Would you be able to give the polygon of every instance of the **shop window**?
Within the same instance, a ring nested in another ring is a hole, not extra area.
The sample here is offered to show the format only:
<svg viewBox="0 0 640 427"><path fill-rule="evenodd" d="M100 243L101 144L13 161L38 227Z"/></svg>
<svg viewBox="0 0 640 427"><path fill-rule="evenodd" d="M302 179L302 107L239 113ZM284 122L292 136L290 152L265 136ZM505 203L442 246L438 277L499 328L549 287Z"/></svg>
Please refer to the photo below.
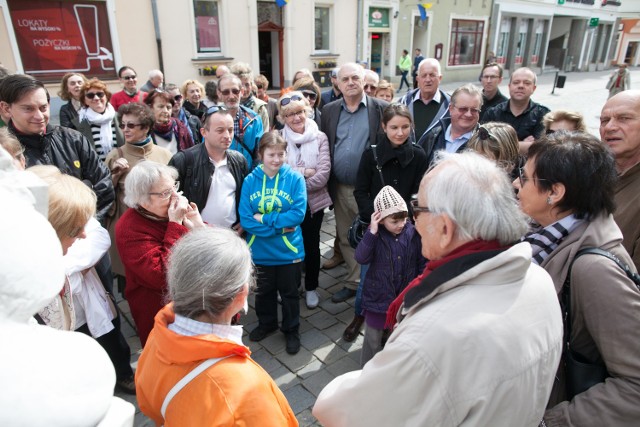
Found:
<svg viewBox="0 0 640 427"><path fill-rule="evenodd" d="M465 65L480 64L480 59L482 47L482 41L485 22L480 20L469 20L453 19L451 25L450 50L448 62L449 66L460 65Z"/></svg>
<svg viewBox="0 0 640 427"><path fill-rule="evenodd" d="M217 53L221 52L219 17L219 4L217 0L193 0L196 35L196 44L198 53Z"/></svg>
<svg viewBox="0 0 640 427"><path fill-rule="evenodd" d="M106 1L94 1L90 2L73 0L61 1L38 1L8 0L7 2L24 72L46 82L57 81L67 72L81 72L88 76L104 79L116 78L116 74Z"/></svg>
<svg viewBox="0 0 640 427"><path fill-rule="evenodd" d="M315 9L315 26L314 33L315 37L314 42L314 48L316 52L330 52L330 8L328 7L317 6Z"/></svg>

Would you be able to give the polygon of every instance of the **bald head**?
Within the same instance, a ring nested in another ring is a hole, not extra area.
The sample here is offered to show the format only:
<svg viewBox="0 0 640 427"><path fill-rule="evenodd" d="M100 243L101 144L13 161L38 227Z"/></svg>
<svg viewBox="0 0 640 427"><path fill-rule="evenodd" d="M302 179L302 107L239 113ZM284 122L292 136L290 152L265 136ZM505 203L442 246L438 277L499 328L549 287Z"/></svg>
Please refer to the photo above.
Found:
<svg viewBox="0 0 640 427"><path fill-rule="evenodd" d="M355 63L347 63L340 67L338 74L338 82L339 88L345 98L350 98L354 99L361 97L364 89L364 71L363 67Z"/></svg>
<svg viewBox="0 0 640 427"><path fill-rule="evenodd" d="M216 78L220 79L223 76L230 73L230 69L225 65L221 65L216 68Z"/></svg>
<svg viewBox="0 0 640 427"><path fill-rule="evenodd" d="M601 140L609 146L613 152L616 158L616 164L619 174L640 163L640 90L626 90L610 98L605 104L601 112L600 125L600 132Z"/></svg>

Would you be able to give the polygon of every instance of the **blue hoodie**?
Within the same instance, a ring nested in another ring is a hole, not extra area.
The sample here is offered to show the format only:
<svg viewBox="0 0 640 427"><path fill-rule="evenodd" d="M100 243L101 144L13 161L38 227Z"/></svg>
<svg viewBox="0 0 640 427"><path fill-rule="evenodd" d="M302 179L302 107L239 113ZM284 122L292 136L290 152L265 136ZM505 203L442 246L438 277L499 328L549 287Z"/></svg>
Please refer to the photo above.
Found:
<svg viewBox="0 0 640 427"><path fill-rule="evenodd" d="M306 213L307 199L306 187L304 177L285 163L280 169L277 175L270 179L265 173L261 165L257 167L245 178L242 188L239 211L241 225L247 233L247 241L252 253L254 263L260 265L284 265L303 261L305 255L300 225L303 221ZM257 213L263 213L262 222L258 221L252 216ZM284 229L294 227L294 231L284 231Z"/></svg>

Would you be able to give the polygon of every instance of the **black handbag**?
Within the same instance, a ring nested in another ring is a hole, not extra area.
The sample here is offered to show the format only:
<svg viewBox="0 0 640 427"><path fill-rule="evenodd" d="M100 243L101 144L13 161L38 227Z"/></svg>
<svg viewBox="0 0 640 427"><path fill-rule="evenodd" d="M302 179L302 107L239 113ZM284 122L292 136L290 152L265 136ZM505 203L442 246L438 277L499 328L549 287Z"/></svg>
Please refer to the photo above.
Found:
<svg viewBox="0 0 640 427"><path fill-rule="evenodd" d="M359 214L354 218L348 231L348 235L347 235L350 246L355 250L362 239L369 225L369 223L362 220ZM378 170L383 188L385 185L384 180L382 172L382 167L378 164L377 149L377 145L371 145L372 151L373 156L376 163L376 169Z"/></svg>
<svg viewBox="0 0 640 427"><path fill-rule="evenodd" d="M603 362L595 363L588 360L579 353L571 349L570 345L571 337L571 314L570 310L571 304L570 285L571 269L576 259L585 254L595 254L604 256L615 262L637 286L640 290L640 276L636 273L632 272L631 269L614 255L599 248L586 248L579 250L569 266L569 270L563 288L561 295L561 299L564 310L564 323L565 329L564 333L565 345L564 360L565 366L566 386L567 400L571 400L575 396L582 393L595 385L603 382L610 376Z"/></svg>

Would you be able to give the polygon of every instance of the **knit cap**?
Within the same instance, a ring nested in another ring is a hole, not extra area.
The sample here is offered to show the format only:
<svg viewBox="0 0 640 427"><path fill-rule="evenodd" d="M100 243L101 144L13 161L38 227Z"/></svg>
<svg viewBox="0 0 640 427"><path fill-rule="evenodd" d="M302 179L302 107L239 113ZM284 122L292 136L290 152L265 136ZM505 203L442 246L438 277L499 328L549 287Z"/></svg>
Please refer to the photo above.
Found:
<svg viewBox="0 0 640 427"><path fill-rule="evenodd" d="M374 203L374 210L381 213L381 220L392 214L402 212L409 212L406 203L399 193L391 186L385 186L380 191L375 198Z"/></svg>

